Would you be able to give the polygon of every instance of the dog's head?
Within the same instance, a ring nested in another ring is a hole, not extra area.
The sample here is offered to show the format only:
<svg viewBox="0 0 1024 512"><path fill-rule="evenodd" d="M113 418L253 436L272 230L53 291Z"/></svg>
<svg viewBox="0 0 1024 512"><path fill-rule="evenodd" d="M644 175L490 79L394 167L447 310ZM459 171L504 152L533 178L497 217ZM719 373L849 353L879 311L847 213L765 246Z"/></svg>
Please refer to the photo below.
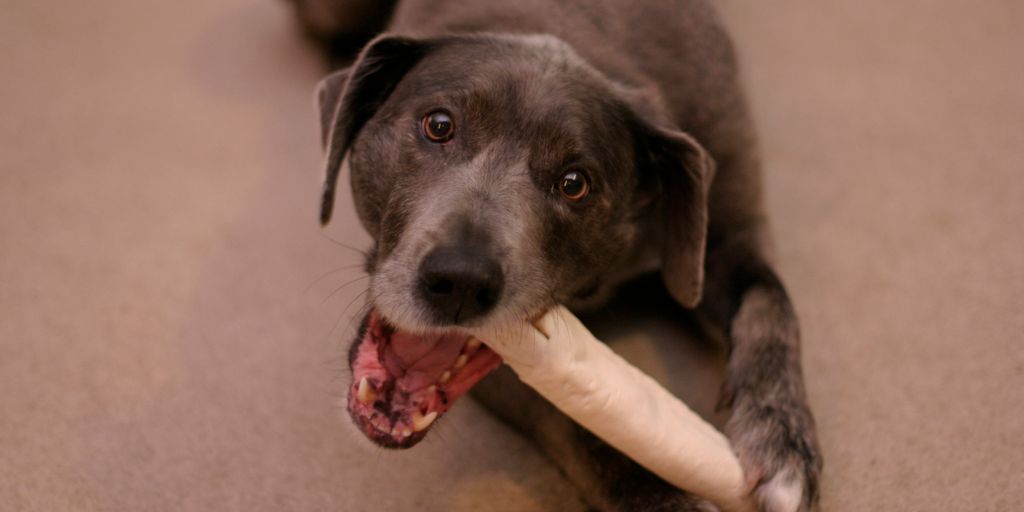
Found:
<svg viewBox="0 0 1024 512"><path fill-rule="evenodd" d="M627 269L646 257L659 262L670 292L687 307L699 302L707 219L706 199L713 168L705 152L691 137L674 128L646 93L605 79L558 39L545 36L466 35L422 40L384 35L369 43L352 67L327 77L319 87L323 139L328 155L320 221L327 223L331 214L336 181L347 154L357 213L375 242L367 262L371 308L350 357L355 377L349 398L349 412L370 438L386 446L409 446L419 440L432 421L501 361L493 353L452 328L527 321L557 303L577 305L598 301Z"/></svg>

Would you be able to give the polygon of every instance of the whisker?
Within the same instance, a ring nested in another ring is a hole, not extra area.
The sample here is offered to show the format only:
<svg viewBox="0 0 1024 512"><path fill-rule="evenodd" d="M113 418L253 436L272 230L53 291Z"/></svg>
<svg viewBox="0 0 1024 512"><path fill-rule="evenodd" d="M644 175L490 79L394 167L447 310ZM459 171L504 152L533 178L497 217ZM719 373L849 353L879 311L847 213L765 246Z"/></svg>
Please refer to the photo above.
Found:
<svg viewBox="0 0 1024 512"><path fill-rule="evenodd" d="M328 300L339 292L346 287L360 280L369 278L370 276L367 274L358 277L347 282L343 284L332 292L326 297L325 297L321 303L321 305L325 304Z"/></svg>
<svg viewBox="0 0 1024 512"><path fill-rule="evenodd" d="M342 316L347 316L348 311L355 303L360 297L369 292L369 288L365 288L361 293L355 295L351 301L345 307L342 312ZM362 312L364 308L370 308L370 303L364 303L360 308L356 310L356 314L349 317L353 320L363 315L358 314Z"/></svg>
<svg viewBox="0 0 1024 512"><path fill-rule="evenodd" d="M369 287L355 296L349 304L338 317L334 324L332 328L327 334L327 338L330 338L333 334L342 320L346 316L345 313L350 306L361 296L369 291Z"/></svg>
<svg viewBox="0 0 1024 512"><path fill-rule="evenodd" d="M451 421L446 421L450 418L446 415L438 418L436 423L428 435L424 438L424 442L433 443L439 443L443 445L449 444L449 440L446 429L455 431L455 438L459 438L463 437L456 427L458 426L457 422Z"/></svg>
<svg viewBox="0 0 1024 512"><path fill-rule="evenodd" d="M346 326L347 331L357 331L359 326L356 324L367 315L372 307L371 303L367 302L360 306L353 315L349 316L349 321ZM346 311L351 305L354 301L350 305L346 307ZM344 312L342 316L346 316Z"/></svg>
<svg viewBox="0 0 1024 512"><path fill-rule="evenodd" d="M320 235L330 241L341 247L351 250L365 257L368 256L367 251L362 250L339 241L330 236L323 231L319 231Z"/></svg>
<svg viewBox="0 0 1024 512"><path fill-rule="evenodd" d="M347 270L364 266L364 263L357 263L349 265L345 265L331 270L321 275L303 289L303 293L307 293L310 289L325 278L340 271Z"/></svg>

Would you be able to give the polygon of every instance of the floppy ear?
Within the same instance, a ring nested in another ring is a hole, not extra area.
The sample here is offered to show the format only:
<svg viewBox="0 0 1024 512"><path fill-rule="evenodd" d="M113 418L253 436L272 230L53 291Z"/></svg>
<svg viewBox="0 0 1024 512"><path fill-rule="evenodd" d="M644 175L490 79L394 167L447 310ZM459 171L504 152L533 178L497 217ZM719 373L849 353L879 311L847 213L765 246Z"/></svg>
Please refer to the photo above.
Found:
<svg viewBox="0 0 1024 512"><path fill-rule="evenodd" d="M641 146L661 185L660 205L663 229L662 262L662 276L668 290L675 299L685 307L691 308L699 304L703 292L704 262L708 223L708 195L715 168L714 163L707 151L691 136L679 130L648 126L643 127Z"/></svg>
<svg viewBox="0 0 1024 512"><path fill-rule="evenodd" d="M319 82L316 87L316 97L317 107L319 111L320 119L322 143L324 149L327 149L327 143L331 128L334 123L334 119L342 89L347 81L352 68L344 68L328 75Z"/></svg>
<svg viewBox="0 0 1024 512"><path fill-rule="evenodd" d="M376 38L365 47L351 67L328 76L317 86L321 113L322 137L326 152L325 180L321 200L320 222L324 225L329 222L333 207L336 183L344 157L360 130L386 100L402 78L429 50L430 43L409 38L387 35L383 35Z"/></svg>

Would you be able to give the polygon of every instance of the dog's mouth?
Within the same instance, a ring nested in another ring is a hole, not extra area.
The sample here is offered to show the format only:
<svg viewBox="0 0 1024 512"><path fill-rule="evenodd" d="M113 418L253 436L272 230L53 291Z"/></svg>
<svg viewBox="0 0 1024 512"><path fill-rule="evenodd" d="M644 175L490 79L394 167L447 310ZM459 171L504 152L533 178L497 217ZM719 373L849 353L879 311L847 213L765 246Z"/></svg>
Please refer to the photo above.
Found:
<svg viewBox="0 0 1024 512"><path fill-rule="evenodd" d="M348 410L355 423L369 439L382 446L392 448L408 448L419 442L439 417L449 410L456 400L465 394L489 373L502 364L501 358L478 340L464 333L449 331L433 334L415 334L401 331L391 326L374 308L364 319L350 357L353 379L348 396Z"/></svg>

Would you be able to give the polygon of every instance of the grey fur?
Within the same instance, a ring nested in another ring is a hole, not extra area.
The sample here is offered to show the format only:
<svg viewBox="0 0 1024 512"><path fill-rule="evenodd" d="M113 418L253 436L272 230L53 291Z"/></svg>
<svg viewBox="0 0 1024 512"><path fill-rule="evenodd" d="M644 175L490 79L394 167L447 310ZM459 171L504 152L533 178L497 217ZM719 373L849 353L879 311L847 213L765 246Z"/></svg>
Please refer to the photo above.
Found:
<svg viewBox="0 0 1024 512"><path fill-rule="evenodd" d="M461 322L429 315L414 293L417 263L433 246L464 243L461 230L488 233L485 250L498 256L508 284L495 310L474 322L506 323L526 319L559 301L577 310L600 306L624 280L660 268L666 288L681 306L698 308L726 332L731 351L722 404L733 412L727 427L763 510L810 510L816 503L821 459L802 381L799 334L795 314L781 283L766 259L768 235L761 204L760 163L729 40L709 3L697 0L516 1L405 0L386 9L394 14L386 24L378 17L338 24L388 32L368 43L347 71L328 77L320 88L321 113L328 156L321 221L329 221L335 181L347 154L359 218L375 241L366 267L371 276L371 301L390 320L403 329L422 330ZM536 441L581 488L592 505L602 510L696 510L701 504L657 479L565 418L508 375L499 373L478 385L477 397ZM434 107L451 110L458 134L450 145L436 146L417 136L417 120ZM569 204L553 193L552 184L571 166L584 170L593 183L593 194L580 204ZM337 0L331 19L344 17L346 2Z"/></svg>

